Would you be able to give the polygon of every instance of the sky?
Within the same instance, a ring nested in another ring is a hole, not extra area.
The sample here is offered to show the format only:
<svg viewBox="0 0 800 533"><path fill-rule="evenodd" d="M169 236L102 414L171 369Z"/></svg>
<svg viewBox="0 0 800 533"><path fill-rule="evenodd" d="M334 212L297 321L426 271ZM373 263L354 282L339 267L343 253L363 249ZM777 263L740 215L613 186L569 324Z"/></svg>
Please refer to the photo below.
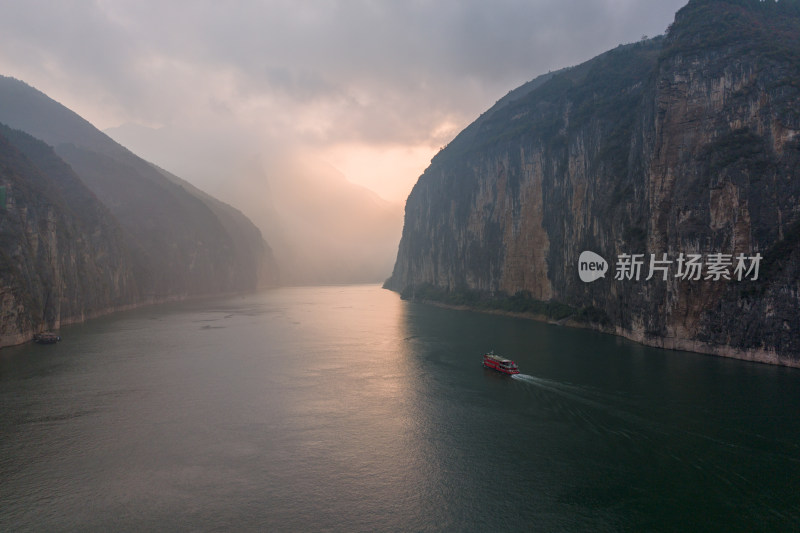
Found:
<svg viewBox="0 0 800 533"><path fill-rule="evenodd" d="M442 0L190 1L112 0L26 1L0 0L0 74L19 78L64 104L142 156L212 192L223 187L225 176L241 159L253 155L294 153L334 167L350 181L364 186L392 202L403 203L416 180L439 148L510 90L543 73L579 63L620 44L663 33L685 0Z"/></svg>

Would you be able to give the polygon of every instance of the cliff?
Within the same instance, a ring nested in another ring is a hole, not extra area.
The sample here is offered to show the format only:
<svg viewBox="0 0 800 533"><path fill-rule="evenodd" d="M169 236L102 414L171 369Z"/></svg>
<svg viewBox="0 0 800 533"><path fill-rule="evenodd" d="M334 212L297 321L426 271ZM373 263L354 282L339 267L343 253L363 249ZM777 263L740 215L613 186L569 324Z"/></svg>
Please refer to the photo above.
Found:
<svg viewBox="0 0 800 533"><path fill-rule="evenodd" d="M62 323L79 321L113 309L141 302L142 294L137 279L140 269L117 222L50 147L26 134L0 126L0 280L0 346L20 343L31 339L34 333L58 328Z"/></svg>
<svg viewBox="0 0 800 533"><path fill-rule="evenodd" d="M276 283L277 269L270 249L255 226L238 211L204 194L187 183L145 161L111 139L75 113L19 80L0 76L0 121L25 132L54 147L56 154L66 162L95 196L111 213L134 242L141 260L146 267L142 285L152 299L161 299L244 290Z"/></svg>
<svg viewBox="0 0 800 533"><path fill-rule="evenodd" d="M28 341L34 333L127 307L194 296L246 291L277 283L278 274L271 251L258 229L242 213L206 194L177 177L145 161L101 133L76 114L18 80L0 76L0 121L12 126L0 126L0 346Z"/></svg>
<svg viewBox="0 0 800 533"><path fill-rule="evenodd" d="M678 12L666 36L616 48L581 65L541 77L508 94L458 136L434 158L410 194L396 264L386 286L407 296L498 309L530 312L567 323L597 328L649 344L800 367L800 147L800 8L797 2L694 0ZM579 257L583 251L593 251L609 262L606 276L589 283L579 277ZM701 256L701 277L682 275L691 253ZM623 269L626 257L636 254L643 264L638 279ZM715 255L726 263L724 276L713 275Z"/></svg>

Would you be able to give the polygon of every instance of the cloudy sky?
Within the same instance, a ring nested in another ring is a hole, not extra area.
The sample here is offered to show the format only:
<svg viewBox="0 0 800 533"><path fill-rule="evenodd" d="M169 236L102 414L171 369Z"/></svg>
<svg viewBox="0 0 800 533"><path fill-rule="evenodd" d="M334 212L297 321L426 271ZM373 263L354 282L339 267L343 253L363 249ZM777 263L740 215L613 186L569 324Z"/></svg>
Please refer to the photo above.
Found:
<svg viewBox="0 0 800 533"><path fill-rule="evenodd" d="M545 72L579 63L617 45L662 33L686 0L463 0L171 1L129 0L13 1L0 1L0 73L24 80L127 143L135 152L209 189L231 161L246 154L294 151L335 166L353 182L365 185L389 200L402 202L436 150L512 88Z"/></svg>

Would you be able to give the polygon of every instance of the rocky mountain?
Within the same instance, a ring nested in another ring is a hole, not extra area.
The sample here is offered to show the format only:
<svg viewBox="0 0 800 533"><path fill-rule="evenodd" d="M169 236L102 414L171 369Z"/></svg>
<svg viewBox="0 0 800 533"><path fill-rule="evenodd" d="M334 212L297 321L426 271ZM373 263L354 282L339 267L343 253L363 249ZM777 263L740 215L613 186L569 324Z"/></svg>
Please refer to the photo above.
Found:
<svg viewBox="0 0 800 533"><path fill-rule="evenodd" d="M800 367L800 6L797 1L693 0L680 10L665 36L617 48L580 65L541 77L508 94L467 128L433 159L408 198L403 234L393 273L385 285L409 297L494 309L532 313L555 321L601 329L649 344ZM580 268L606 268L605 276L583 282ZM599 255L606 263L579 260L585 250Z"/></svg>
<svg viewBox="0 0 800 533"><path fill-rule="evenodd" d="M126 306L192 296L254 289L277 282L277 271L271 251L258 230L241 212L207 195L177 177L145 161L118 144L76 114L20 81L0 76L0 122L11 127L3 127L3 168L0 178L5 204L0 223L1 285L3 311L0 345L16 342L36 332Z"/></svg>
<svg viewBox="0 0 800 533"><path fill-rule="evenodd" d="M28 341L36 332L58 328L61 324L80 320L142 301L141 279L144 267L138 260L117 221L83 184L76 174L44 143L22 132L0 126L0 310L0 346Z"/></svg>

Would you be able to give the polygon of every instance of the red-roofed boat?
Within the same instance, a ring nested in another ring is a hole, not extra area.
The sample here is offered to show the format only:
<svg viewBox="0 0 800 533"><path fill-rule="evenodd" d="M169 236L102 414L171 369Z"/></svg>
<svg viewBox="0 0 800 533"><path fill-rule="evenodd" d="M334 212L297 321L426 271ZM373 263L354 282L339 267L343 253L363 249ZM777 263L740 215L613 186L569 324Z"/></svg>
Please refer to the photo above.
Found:
<svg viewBox="0 0 800 533"><path fill-rule="evenodd" d="M508 375L519 374L519 370L517 364L513 361L499 356L491 352L483 355L483 366Z"/></svg>

